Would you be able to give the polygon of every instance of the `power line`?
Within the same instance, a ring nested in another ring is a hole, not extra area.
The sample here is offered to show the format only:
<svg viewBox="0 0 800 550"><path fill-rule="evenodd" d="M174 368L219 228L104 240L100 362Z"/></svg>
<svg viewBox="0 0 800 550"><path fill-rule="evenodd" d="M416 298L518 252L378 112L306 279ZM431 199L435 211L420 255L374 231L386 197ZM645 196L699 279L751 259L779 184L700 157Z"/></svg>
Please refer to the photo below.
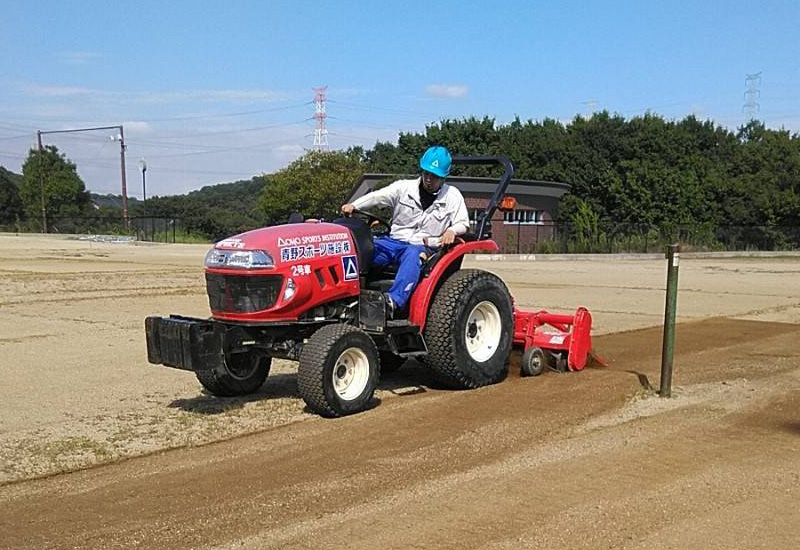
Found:
<svg viewBox="0 0 800 550"><path fill-rule="evenodd" d="M137 118L134 122L175 122L195 120L201 120L217 118L226 118L286 110L308 106L312 101L306 101L306 102L276 107L227 113L222 113L203 115L197 115L170 117L142 119ZM80 118L52 117L38 117L34 116L22 117L10 115L3 115L4 119L12 120L31 121L38 123L45 122L71 122L94 123L102 123L106 121L93 121Z"/></svg>
<svg viewBox="0 0 800 550"><path fill-rule="evenodd" d="M152 165L148 162L148 170L153 169L160 171L166 172L185 173L205 175L242 175L244 172L235 172L199 170L169 167L156 165ZM112 168L116 168L117 164L112 162L108 162L86 159L69 159L74 162L79 160L80 164L76 164L76 168L80 171L82 167ZM6 156L1 151L0 156ZM20 158L24 158L17 155L12 155Z"/></svg>
<svg viewBox="0 0 800 550"><path fill-rule="evenodd" d="M421 117L440 119L441 113L437 114L421 112L417 112L401 109L386 107L373 106L338 100L331 99L329 101L346 109L348 108L356 110L369 111L377 111L389 114L404 115L409 115L417 117L423 116Z"/></svg>
<svg viewBox="0 0 800 550"><path fill-rule="evenodd" d="M297 120L285 123L279 123L255 127L246 128L235 130L231 130L208 132L189 134L178 134L170 136L162 136L156 139L190 139L200 137L227 135L259 131L267 129L296 125L311 120L311 117L305 119Z"/></svg>
<svg viewBox="0 0 800 550"><path fill-rule="evenodd" d="M358 141L368 141L374 139L377 143L378 138L371 136L356 136L334 132L331 132L330 135L347 139Z"/></svg>
<svg viewBox="0 0 800 550"><path fill-rule="evenodd" d="M32 133L36 131L36 127L32 126L19 125L12 123L4 122L0 124L0 129L5 129L15 131L28 131L32 132Z"/></svg>
<svg viewBox="0 0 800 550"><path fill-rule="evenodd" d="M201 151L184 153L180 153L160 155L149 155L148 158L173 158L177 157L201 155L206 154L210 155L225 152L245 150L254 150L279 144L284 144L288 142L288 140L279 140L272 142L243 146L232 147Z"/></svg>
<svg viewBox="0 0 800 550"><path fill-rule="evenodd" d="M216 118L226 118L271 112L281 111L295 108L304 107L310 104L311 101L285 106L247 111L220 114L177 117L172 117L157 119L137 119L138 122L165 122L178 121L201 120Z"/></svg>
<svg viewBox="0 0 800 550"><path fill-rule="evenodd" d="M370 122L363 121L351 119L343 118L335 116L329 115L328 118L340 121L345 122L362 125L362 126L376 129L397 130L402 128L396 125L388 126L380 126ZM425 124L423 121L419 124Z"/></svg>
<svg viewBox="0 0 800 550"><path fill-rule="evenodd" d="M8 140L24 138L31 138L33 134L29 133L25 133L27 134L23 134L12 136L8 136L0 137L0 140Z"/></svg>

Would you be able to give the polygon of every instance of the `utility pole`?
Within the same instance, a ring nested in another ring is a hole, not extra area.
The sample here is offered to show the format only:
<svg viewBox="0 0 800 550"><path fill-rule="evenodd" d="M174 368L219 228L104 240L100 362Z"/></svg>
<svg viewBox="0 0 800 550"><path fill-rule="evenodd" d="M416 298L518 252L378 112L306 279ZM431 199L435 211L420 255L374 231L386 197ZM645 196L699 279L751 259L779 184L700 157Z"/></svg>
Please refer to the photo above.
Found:
<svg viewBox="0 0 800 550"><path fill-rule="evenodd" d="M39 158L39 176L41 200L42 231L42 232L47 234L47 221L45 201L45 193L43 173L44 169L43 164L43 151L41 135L42 131L37 131L38 156Z"/></svg>
<svg viewBox="0 0 800 550"><path fill-rule="evenodd" d="M312 88L316 95L314 100L315 104L315 111L314 118L316 121L316 126L313 145L315 150L319 151L328 149L328 131L326 127L326 120L327 116L326 111L326 94L327 86L316 88Z"/></svg>
<svg viewBox="0 0 800 550"><path fill-rule="evenodd" d="M139 165L141 171L142 181L143 200L142 211L142 224L144 235L144 239L147 240L147 230L146 223L147 219L146 200L146 176L147 166L146 162L144 158L140 158ZM138 229L137 232L138 235Z"/></svg>
<svg viewBox="0 0 800 550"><path fill-rule="evenodd" d="M38 146L41 154L42 146L41 136L47 134L54 134L106 130L119 130L118 136L112 136L111 140L120 141L121 183L123 209L123 218L126 229L130 230L130 222L128 214L126 177L125 156L124 130L122 125L109 126L46 131L37 131ZM46 224L44 193L44 184L42 182L42 202L43 230L47 233Z"/></svg>
<svg viewBox="0 0 800 550"><path fill-rule="evenodd" d="M123 126L119 125L119 130L121 173L122 202L123 206L123 217L126 229L130 231L130 221L128 213L127 188L126 181L125 151L124 134Z"/></svg>
<svg viewBox="0 0 800 550"><path fill-rule="evenodd" d="M146 177L147 165L145 159L141 157L139 164L142 175L143 202L143 214L146 218Z"/></svg>

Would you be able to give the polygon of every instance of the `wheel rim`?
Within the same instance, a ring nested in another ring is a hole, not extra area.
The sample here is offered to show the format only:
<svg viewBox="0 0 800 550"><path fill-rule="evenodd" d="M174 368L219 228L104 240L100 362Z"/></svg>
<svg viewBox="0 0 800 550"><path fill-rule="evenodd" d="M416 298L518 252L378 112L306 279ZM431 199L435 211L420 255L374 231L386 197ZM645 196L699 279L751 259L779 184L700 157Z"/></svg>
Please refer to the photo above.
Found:
<svg viewBox="0 0 800 550"><path fill-rule="evenodd" d="M544 358L543 354L539 353L533 353L529 361L530 367L531 372L537 372L543 369L543 364Z"/></svg>
<svg viewBox="0 0 800 550"><path fill-rule="evenodd" d="M497 350L502 334L501 317L498 309L491 301L484 301L477 304L472 310L468 316L465 333L465 338L467 350L471 357L478 362L484 362L491 358Z"/></svg>
<svg viewBox="0 0 800 550"><path fill-rule="evenodd" d="M368 359L364 351L357 347L347 348L339 357L334 365L332 375L333 388L338 396L344 400L351 400L355 399L361 395L366 387L368 382L370 368Z"/></svg>
<svg viewBox="0 0 800 550"><path fill-rule="evenodd" d="M260 358L254 354L249 353L239 353L226 356L224 362L226 372L233 378L237 380L245 380L251 377L255 372L259 365Z"/></svg>

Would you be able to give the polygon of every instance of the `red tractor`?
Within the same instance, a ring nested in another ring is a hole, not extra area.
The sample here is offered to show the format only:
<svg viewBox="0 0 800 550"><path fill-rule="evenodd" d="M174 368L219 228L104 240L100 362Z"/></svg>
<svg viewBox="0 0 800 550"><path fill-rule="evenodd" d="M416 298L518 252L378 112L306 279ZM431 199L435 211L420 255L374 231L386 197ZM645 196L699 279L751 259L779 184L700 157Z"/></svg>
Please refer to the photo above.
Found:
<svg viewBox="0 0 800 550"><path fill-rule="evenodd" d="M581 307L575 317L517 310L504 282L491 272L462 268L463 257L471 252L498 252L498 245L489 238L489 221L501 202L514 171L505 157L456 157L454 163L502 164L506 169L484 212L479 215L475 234L462 236L457 243L426 258L421 279L410 300L407 318L387 320L384 292L393 284L393 271L371 269L375 226L388 231L390 224L367 212L329 222L309 221L262 228L219 241L206 255L205 274L212 318L148 317L146 323L148 362L193 371L205 389L216 396L237 396L256 392L266 380L273 357L298 361L298 389L310 410L330 418L363 411L371 405L381 372L395 371L408 357L415 357L447 387L462 389L475 388L501 381L507 375L509 355L515 343L524 347L522 372L531 375L540 374L549 361L559 370L580 370L585 366L590 348L591 315ZM513 200L506 198L502 203L513 208Z"/></svg>

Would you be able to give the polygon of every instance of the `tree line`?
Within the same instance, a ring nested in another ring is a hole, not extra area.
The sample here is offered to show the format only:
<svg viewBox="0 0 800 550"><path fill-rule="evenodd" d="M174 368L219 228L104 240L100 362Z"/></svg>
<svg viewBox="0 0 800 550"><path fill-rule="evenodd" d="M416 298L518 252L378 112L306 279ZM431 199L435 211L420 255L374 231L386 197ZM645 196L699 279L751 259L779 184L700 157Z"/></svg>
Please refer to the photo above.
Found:
<svg viewBox="0 0 800 550"><path fill-rule="evenodd" d="M734 131L692 116L672 121L651 113L628 119L620 115L603 112L587 117L578 116L566 124L552 119L498 123L489 117L446 120L428 125L423 133L401 133L395 143L379 142L369 149L354 147L344 151L322 152L311 151L281 170L231 184L212 186L182 196L156 197L147 201L147 214L180 217L188 229L211 240L252 228L284 221L295 210L307 216L331 218L363 172L416 174L418 159L428 146L439 143L459 155L506 155L516 167L516 178L568 182L572 190L562 198L557 219L589 233L606 224L636 224L661 229L678 227L704 229L731 226L757 228L758 238L770 240L773 247L798 246L800 221L800 136L785 130L767 129L762 122L752 121ZM35 221L41 210L39 171L44 170L48 212L81 213L92 207L73 165L50 145L41 154L32 149L24 165L22 178L10 179L7 171L0 172L0 224L7 224L10 217ZM455 166L455 174L496 175L491 168Z"/></svg>

